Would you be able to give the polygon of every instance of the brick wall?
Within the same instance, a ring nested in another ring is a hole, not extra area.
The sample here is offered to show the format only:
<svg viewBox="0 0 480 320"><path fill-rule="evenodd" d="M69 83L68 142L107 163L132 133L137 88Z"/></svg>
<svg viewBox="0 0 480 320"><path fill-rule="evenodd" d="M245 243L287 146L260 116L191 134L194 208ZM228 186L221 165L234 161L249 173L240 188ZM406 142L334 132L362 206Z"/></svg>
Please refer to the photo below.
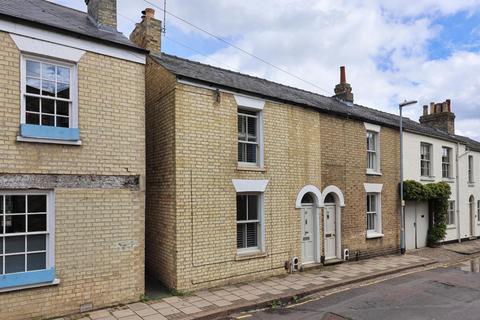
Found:
<svg viewBox="0 0 480 320"><path fill-rule="evenodd" d="M20 121L20 54L10 37L5 33L0 33L0 154L0 173L21 174L123 175L144 177L145 166L144 145L144 66L88 52L83 56L78 65L79 83L79 123L82 146L66 146L16 142ZM55 266L60 285L0 294L0 319L14 320L34 317L43 318L78 312L81 304L92 303L95 308L136 300L144 290L144 189L142 181L139 189L55 189L56 238L55 247ZM118 243L131 240L136 245L122 250Z"/></svg>

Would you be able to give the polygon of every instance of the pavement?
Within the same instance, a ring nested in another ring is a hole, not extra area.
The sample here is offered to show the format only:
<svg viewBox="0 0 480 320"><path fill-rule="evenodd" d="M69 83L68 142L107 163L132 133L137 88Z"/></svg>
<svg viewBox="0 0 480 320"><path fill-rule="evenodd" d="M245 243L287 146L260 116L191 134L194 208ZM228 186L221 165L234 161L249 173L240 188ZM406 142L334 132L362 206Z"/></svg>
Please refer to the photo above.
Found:
<svg viewBox="0 0 480 320"><path fill-rule="evenodd" d="M196 291L186 295L165 297L146 302L139 302L123 306L104 309L57 319L57 320L135 320L196 319L220 319L225 318L232 314L248 310L279 305L292 302L306 296L340 287L389 275L396 274L428 266L436 266L463 261L469 258L471 254L480 252L480 240L441 246L435 248L426 248L410 251L405 255L392 255L322 267L292 274L265 279L253 282L214 288L207 290Z"/></svg>
<svg viewBox="0 0 480 320"><path fill-rule="evenodd" d="M283 307L270 308L242 315L242 319L257 320L339 320L346 319L353 320L376 319L403 320L403 319L422 320L432 319L439 320L461 319L466 320L480 320L480 259L477 253L477 257L472 257L467 261L456 265L432 269L413 273L364 286L355 287L329 295L321 294L311 296L308 301Z"/></svg>

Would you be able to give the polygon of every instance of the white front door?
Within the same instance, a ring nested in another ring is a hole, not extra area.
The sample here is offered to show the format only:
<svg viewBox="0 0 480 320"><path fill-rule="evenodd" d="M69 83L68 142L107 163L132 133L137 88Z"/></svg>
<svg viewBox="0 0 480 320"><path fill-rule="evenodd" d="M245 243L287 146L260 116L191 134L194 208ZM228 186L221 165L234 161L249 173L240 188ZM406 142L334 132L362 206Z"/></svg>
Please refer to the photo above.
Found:
<svg viewBox="0 0 480 320"><path fill-rule="evenodd" d="M428 225L429 225L428 202L421 202L407 201L405 208L405 227L406 249L409 250L419 248L426 247L427 243Z"/></svg>
<svg viewBox="0 0 480 320"><path fill-rule="evenodd" d="M311 263L315 261L315 248L314 221L313 206L307 206L302 208L302 262L303 264L307 263Z"/></svg>
<svg viewBox="0 0 480 320"><path fill-rule="evenodd" d="M324 241L325 245L325 260L329 259L336 258L336 205L330 205L326 204L324 208L325 233Z"/></svg>
<svg viewBox="0 0 480 320"><path fill-rule="evenodd" d="M427 240L429 224L429 211L428 202L424 201L425 202L418 202L416 206L416 242L417 248L422 248L427 246Z"/></svg>

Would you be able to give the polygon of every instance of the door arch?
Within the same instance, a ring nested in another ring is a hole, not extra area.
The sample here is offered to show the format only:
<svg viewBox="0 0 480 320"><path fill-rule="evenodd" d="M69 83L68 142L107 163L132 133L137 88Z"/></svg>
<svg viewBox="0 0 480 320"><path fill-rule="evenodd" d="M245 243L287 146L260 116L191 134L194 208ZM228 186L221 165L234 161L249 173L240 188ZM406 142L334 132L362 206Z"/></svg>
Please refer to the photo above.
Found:
<svg viewBox="0 0 480 320"><path fill-rule="evenodd" d="M301 237L301 244L302 264L307 264L320 262L320 247L319 208L321 205L321 194L319 189L309 184L301 189L297 196L295 207L300 209Z"/></svg>
<svg viewBox="0 0 480 320"><path fill-rule="evenodd" d="M341 248L341 211L345 204L343 193L337 186L328 186L323 191L322 196L323 210L324 232L324 252L325 262L336 259L342 259Z"/></svg>

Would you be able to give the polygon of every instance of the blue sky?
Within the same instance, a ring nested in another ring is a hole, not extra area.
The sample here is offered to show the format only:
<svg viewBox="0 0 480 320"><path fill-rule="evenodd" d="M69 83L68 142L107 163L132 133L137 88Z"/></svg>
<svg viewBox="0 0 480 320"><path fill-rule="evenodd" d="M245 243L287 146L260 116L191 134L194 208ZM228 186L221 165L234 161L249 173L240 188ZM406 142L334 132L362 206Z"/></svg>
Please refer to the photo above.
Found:
<svg viewBox="0 0 480 320"><path fill-rule="evenodd" d="M300 0L248 0L240 1L214 0L168 0L167 10L308 81L317 84L312 86L266 65L168 15L166 20L167 34L162 40L162 50L168 53L251 74L326 95L332 95L334 86L338 81L338 67L345 64L347 68L347 79L351 83L357 103L391 112L397 112L396 104L405 99L416 99L420 104L409 108L406 115L417 121L423 104L451 99L456 118L457 133L480 140L480 101L477 97L480 90L480 77L476 76L480 68L480 0L417 0L406 5L403 0L368 0L326 0L322 1ZM142 0L118 0L119 18L119 29L128 36L136 22L140 20L141 10L152 5ZM86 7L83 0L51 0L51 1L85 11ZM157 18L163 19L163 0L148 0L156 5Z"/></svg>

